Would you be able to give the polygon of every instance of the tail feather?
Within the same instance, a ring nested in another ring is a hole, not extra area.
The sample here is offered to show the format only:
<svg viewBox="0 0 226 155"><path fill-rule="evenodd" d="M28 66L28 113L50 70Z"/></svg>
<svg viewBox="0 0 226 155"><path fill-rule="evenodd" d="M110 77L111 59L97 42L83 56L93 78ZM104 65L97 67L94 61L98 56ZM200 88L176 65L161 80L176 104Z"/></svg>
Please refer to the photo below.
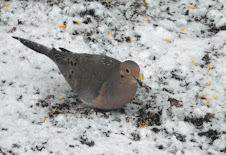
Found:
<svg viewBox="0 0 226 155"><path fill-rule="evenodd" d="M33 50L37 52L45 55L51 58L52 60L52 55L51 51L52 49L40 44L34 42L29 40L13 36L13 38L18 40L23 44Z"/></svg>
<svg viewBox="0 0 226 155"><path fill-rule="evenodd" d="M63 65L68 64L68 61L66 61L68 57L73 54L73 53L63 48L60 48L61 51L59 51L54 48L49 48L45 46L29 40L13 36L13 38L18 40L23 44L29 48L39 53L43 54L47 56L52 60L58 65Z"/></svg>

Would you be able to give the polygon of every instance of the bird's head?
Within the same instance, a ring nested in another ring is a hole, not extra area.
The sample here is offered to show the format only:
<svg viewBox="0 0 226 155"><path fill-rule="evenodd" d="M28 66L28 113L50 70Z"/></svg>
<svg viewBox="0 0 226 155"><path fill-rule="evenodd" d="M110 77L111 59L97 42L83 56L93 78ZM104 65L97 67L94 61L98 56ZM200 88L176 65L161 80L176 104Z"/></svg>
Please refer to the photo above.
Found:
<svg viewBox="0 0 226 155"><path fill-rule="evenodd" d="M141 86L142 86L142 82L140 80L140 70L139 66L136 62L129 60L126 61L122 63L121 62L120 69L120 74L121 78L127 80L131 80L126 82L136 82Z"/></svg>

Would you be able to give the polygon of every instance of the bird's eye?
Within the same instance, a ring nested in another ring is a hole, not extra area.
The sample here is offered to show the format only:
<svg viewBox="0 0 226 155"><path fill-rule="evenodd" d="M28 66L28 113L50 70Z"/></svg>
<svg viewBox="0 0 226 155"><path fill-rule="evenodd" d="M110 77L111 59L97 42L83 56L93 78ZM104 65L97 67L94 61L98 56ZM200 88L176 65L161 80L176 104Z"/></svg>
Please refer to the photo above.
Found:
<svg viewBox="0 0 226 155"><path fill-rule="evenodd" d="M122 76L121 74L121 78L124 78L123 74Z"/></svg>
<svg viewBox="0 0 226 155"><path fill-rule="evenodd" d="M126 72L129 73L130 72L129 69L126 69Z"/></svg>

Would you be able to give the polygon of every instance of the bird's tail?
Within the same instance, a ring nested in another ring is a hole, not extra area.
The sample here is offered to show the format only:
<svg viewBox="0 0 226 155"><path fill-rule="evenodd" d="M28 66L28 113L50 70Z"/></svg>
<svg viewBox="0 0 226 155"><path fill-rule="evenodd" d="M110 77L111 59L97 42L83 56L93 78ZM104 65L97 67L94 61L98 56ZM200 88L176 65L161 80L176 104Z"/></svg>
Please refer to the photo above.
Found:
<svg viewBox="0 0 226 155"><path fill-rule="evenodd" d="M45 55L52 59L52 54L53 56L52 49L40 44L34 42L29 40L13 36L13 38L18 40L23 44L33 50L37 52Z"/></svg>

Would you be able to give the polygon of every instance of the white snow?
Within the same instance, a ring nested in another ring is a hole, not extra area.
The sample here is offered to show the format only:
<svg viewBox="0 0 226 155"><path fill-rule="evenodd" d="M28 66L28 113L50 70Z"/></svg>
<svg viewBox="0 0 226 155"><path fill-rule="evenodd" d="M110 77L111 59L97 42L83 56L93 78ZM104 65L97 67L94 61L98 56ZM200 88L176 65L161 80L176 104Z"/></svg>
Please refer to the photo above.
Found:
<svg viewBox="0 0 226 155"><path fill-rule="evenodd" d="M206 0L188 0L175 1L169 0L146 0L148 7L145 14L141 13L146 9L142 0L117 1L113 0L87 1L82 0L50 1L34 1L0 1L0 154L128 154L183 154L187 155L194 154L226 154L226 19L226 2L222 0L218 1ZM153 89L147 91L144 87L138 90L134 100L123 107L124 112L119 110L103 113L94 111L78 101L74 94L54 63L48 58L27 48L11 36L17 36L37 42L46 46L58 48L62 47L77 53L105 54L121 61L129 59L136 61L139 65L144 76L143 82ZM147 119L143 116L150 111L160 117L160 121L156 120L150 120L145 127ZM58 27L65 24L65 30ZM150 17L146 22L144 17ZM208 54L208 60L203 58ZM200 95L206 95L205 100ZM144 125L138 125L140 120Z"/></svg>

